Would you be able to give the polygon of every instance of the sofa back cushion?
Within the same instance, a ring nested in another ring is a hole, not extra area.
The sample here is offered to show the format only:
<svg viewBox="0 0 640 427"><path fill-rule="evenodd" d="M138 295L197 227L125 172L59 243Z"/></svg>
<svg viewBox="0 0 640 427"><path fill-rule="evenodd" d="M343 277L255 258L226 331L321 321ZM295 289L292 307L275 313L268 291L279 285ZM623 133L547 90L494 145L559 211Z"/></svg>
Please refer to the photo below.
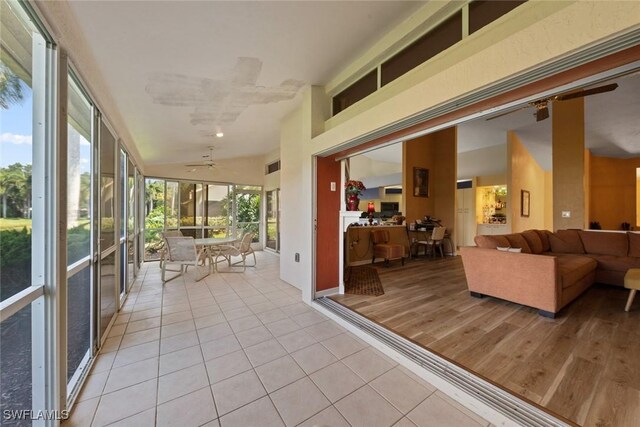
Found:
<svg viewBox="0 0 640 427"><path fill-rule="evenodd" d="M514 233L503 236L509 241L509 246L512 248L521 248L523 253L530 253L532 252L527 242L521 233Z"/></svg>
<svg viewBox="0 0 640 427"><path fill-rule="evenodd" d="M507 247L511 246L507 238L503 235L478 235L473 239L478 247L483 248L492 249L496 249L498 246L503 247Z"/></svg>
<svg viewBox="0 0 640 427"><path fill-rule="evenodd" d="M585 253L583 245L577 230L559 230L554 233L549 234L549 240L551 252L558 253L583 254Z"/></svg>
<svg viewBox="0 0 640 427"><path fill-rule="evenodd" d="M588 231L579 231L579 235L582 241L586 253L590 254L609 255L622 257L626 257L629 250L629 246L627 233Z"/></svg>
<svg viewBox="0 0 640 427"><path fill-rule="evenodd" d="M532 254L541 254L544 250L543 244L541 239L538 233L534 230L528 230L521 233L528 245L530 249Z"/></svg>
<svg viewBox="0 0 640 427"><path fill-rule="evenodd" d="M640 233L630 232L627 233L628 236L629 242L629 251L628 256L633 257L640 257Z"/></svg>
<svg viewBox="0 0 640 427"><path fill-rule="evenodd" d="M543 246L542 252L549 252L551 249L549 240L549 236L553 233L547 230L534 230L538 235L539 236Z"/></svg>

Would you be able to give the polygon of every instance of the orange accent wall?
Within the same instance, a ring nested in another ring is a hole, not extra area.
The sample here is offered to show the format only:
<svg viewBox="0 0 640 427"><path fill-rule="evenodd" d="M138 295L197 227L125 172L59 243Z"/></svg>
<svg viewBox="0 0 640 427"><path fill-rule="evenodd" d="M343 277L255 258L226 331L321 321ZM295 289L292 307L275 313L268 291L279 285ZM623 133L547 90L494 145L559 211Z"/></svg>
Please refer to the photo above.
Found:
<svg viewBox="0 0 640 427"><path fill-rule="evenodd" d="M332 157L316 157L316 179L317 183L316 202L317 215L316 232L316 291L321 291L339 286L339 243L340 221L339 212L341 208L340 192L341 178L341 163ZM331 182L336 182L336 191L331 191Z"/></svg>
<svg viewBox="0 0 640 427"><path fill-rule="evenodd" d="M622 222L627 222L636 228L637 204L636 184L637 182L636 169L640 167L640 158L622 159L617 158L599 157L592 155L590 163L590 195L589 216L591 221L598 221L603 229L620 230Z"/></svg>
<svg viewBox="0 0 640 427"><path fill-rule="evenodd" d="M403 143L403 188L405 192L403 211L408 224L427 215L440 219L450 232L454 242L456 188L457 158L457 127L451 127ZM414 192L413 171L415 167L425 168L429 170L429 197L419 197L413 196Z"/></svg>

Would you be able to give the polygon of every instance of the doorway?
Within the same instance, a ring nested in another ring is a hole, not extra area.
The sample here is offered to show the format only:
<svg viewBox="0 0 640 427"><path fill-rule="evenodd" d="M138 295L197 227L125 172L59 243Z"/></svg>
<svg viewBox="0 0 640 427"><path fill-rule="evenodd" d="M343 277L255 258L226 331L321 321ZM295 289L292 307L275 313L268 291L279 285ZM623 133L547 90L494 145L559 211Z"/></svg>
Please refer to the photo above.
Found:
<svg viewBox="0 0 640 427"><path fill-rule="evenodd" d="M265 233L266 239L266 243L265 247L278 253L280 252L280 229L279 225L280 217L280 205L279 201L280 197L280 189L266 191L266 228Z"/></svg>

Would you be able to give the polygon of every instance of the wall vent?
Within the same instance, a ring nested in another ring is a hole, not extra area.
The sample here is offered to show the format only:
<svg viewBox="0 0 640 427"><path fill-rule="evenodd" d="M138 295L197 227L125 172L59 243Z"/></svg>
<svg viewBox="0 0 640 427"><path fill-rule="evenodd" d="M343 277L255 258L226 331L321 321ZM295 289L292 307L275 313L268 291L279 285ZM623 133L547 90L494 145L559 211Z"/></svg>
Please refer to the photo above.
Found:
<svg viewBox="0 0 640 427"><path fill-rule="evenodd" d="M275 172L279 171L281 166L280 161L281 160L277 160L277 161L270 163L265 166L265 175L268 175Z"/></svg>

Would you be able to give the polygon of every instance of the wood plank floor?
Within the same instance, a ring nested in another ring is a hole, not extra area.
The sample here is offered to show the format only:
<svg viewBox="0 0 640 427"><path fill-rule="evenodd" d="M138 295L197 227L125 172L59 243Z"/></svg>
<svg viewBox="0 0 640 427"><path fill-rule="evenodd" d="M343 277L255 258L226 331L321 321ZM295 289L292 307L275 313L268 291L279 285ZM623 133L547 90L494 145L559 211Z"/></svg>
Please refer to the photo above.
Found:
<svg viewBox="0 0 640 427"><path fill-rule="evenodd" d="M435 260L423 258L409 261L404 267L394 262L389 268L377 267L385 292L383 296L341 295L332 298L357 312L490 380L513 393L525 398L577 424L587 426L640 426L640 301L635 302L630 313L623 312L628 292L623 288L595 285L561 312L555 320L539 316L536 310L493 298L478 299L469 296L461 260L458 256Z"/></svg>

